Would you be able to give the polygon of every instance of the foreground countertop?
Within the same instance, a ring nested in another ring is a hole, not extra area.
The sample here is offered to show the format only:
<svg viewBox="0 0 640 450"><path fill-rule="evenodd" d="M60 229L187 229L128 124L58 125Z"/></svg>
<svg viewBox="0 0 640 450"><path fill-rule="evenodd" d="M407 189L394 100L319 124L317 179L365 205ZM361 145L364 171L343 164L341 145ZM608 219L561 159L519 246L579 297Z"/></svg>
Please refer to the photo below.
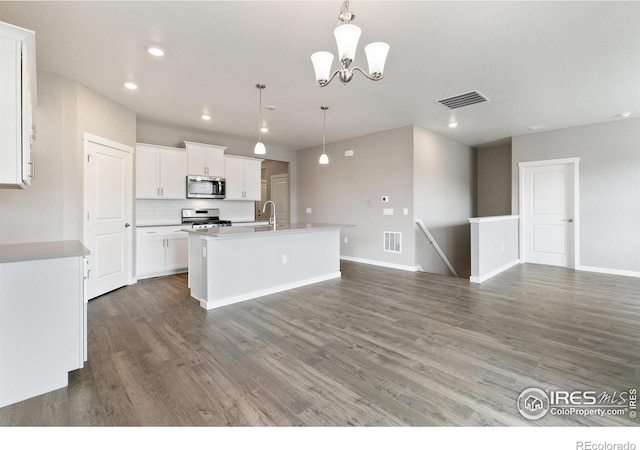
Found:
<svg viewBox="0 0 640 450"><path fill-rule="evenodd" d="M68 240L64 241L58 241L38 242L0 245L0 263L6 263L32 260L49 259L88 255L90 252L82 243L76 240Z"/></svg>
<svg viewBox="0 0 640 450"><path fill-rule="evenodd" d="M266 236L284 234L325 231L351 227L355 225L339 224L309 223L293 223L288 225L279 225L275 231L272 225L260 226L249 226L219 227L203 229L186 228L182 230L204 237L221 238L235 238L255 236Z"/></svg>

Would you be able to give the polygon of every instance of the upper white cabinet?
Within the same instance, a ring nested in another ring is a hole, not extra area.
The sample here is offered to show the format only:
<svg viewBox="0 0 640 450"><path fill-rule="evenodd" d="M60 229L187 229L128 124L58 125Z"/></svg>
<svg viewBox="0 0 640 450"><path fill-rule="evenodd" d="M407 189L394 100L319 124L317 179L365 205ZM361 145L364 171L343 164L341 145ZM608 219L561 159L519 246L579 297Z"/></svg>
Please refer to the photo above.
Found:
<svg viewBox="0 0 640 450"><path fill-rule="evenodd" d="M0 21L0 187L18 187L25 188L29 186L35 171L31 160L32 122L32 102L35 103L36 93L35 32L7 24Z"/></svg>
<svg viewBox="0 0 640 450"><path fill-rule="evenodd" d="M187 152L181 149L147 144L136 144L136 198L141 199L186 199Z"/></svg>
<svg viewBox="0 0 640 450"><path fill-rule="evenodd" d="M185 148L187 149L188 165L188 175L216 176L225 177L225 166L224 153L226 147L185 141Z"/></svg>
<svg viewBox="0 0 640 450"><path fill-rule="evenodd" d="M226 185L226 195L225 200L236 200L261 201L261 167L262 159L250 158L231 156L225 156L225 163Z"/></svg>

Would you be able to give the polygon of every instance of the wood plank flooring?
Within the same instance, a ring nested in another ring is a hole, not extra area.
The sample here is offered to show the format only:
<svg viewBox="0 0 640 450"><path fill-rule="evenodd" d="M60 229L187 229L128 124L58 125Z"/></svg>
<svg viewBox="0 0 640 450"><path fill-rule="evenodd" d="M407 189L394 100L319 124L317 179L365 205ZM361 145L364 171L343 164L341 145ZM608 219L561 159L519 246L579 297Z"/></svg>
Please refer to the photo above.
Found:
<svg viewBox="0 0 640 450"><path fill-rule="evenodd" d="M622 417L547 416L535 422L520 417L515 402L523 388L614 391L640 387L640 280L533 265L520 265L479 286L466 280L421 273L412 273L343 261L341 278L206 312L188 294L186 274L145 280L89 302L89 361L84 368L71 373L69 387L0 409L0 425L37 426L53 425L148 426L512 426L640 425L640 421Z"/></svg>

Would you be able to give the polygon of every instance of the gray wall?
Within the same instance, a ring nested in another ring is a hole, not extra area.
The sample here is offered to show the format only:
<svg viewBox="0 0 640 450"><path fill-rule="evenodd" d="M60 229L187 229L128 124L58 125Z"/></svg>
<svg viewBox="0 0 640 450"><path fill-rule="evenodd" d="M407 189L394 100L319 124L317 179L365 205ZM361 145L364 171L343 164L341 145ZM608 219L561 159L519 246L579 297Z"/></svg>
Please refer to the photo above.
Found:
<svg viewBox="0 0 640 450"><path fill-rule="evenodd" d="M413 125L325 145L330 161L329 165L320 165L318 161L321 151L321 146L299 151L297 160L298 196L297 222L319 222L353 224L355 228L342 229L341 255L386 263L414 267L413 202ZM399 254L383 251L383 231L402 232L403 252ZM383 216L383 208L393 208L395 215ZM354 157L344 157L344 151L350 149L354 151ZM381 202L381 196L390 196L390 201L386 204ZM401 215L403 208L408 208L408 216ZM312 208L312 214L305 213L306 208ZM344 237L348 237L348 243L344 244Z"/></svg>
<svg viewBox="0 0 640 450"><path fill-rule="evenodd" d="M414 127L414 160L413 165L414 199L414 215L423 221L460 276L470 276L470 230L468 219L475 216L476 154L475 149L419 127ZM416 262L427 272L446 274L450 273L420 230L415 226L415 233L417 241Z"/></svg>
<svg viewBox="0 0 640 450"><path fill-rule="evenodd" d="M636 118L513 137L512 147L512 205L514 214L518 213L518 162L574 157L581 157L579 170L580 196L580 264L584 266L640 272L640 236L638 232L640 221L640 119Z"/></svg>
<svg viewBox="0 0 640 450"><path fill-rule="evenodd" d="M507 215L511 214L511 172L512 168L511 157L511 144L492 147L477 149L477 217L483 217L490 216Z"/></svg>
<svg viewBox="0 0 640 450"><path fill-rule="evenodd" d="M135 145L135 113L81 85L50 73L38 71L38 94L37 105L34 110L34 122L37 128L37 138L33 145L33 158L36 163L36 178L28 190L0 190L0 243L10 243L75 239L82 240L83 180L83 150L82 135L84 131L128 145Z"/></svg>
<svg viewBox="0 0 640 450"><path fill-rule="evenodd" d="M494 221L478 222L471 223L471 271L472 281L479 282L482 278L503 267L517 262L519 258L519 221L516 215L510 219Z"/></svg>

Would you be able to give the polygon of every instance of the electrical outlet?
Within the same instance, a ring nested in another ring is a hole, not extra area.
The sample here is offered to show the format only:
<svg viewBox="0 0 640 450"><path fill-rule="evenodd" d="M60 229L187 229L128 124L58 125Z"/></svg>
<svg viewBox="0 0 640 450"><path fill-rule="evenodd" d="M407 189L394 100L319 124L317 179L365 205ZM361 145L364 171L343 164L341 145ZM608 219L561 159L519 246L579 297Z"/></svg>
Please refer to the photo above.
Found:
<svg viewBox="0 0 640 450"><path fill-rule="evenodd" d="M306 208L306 213L308 214L312 213L312 208Z"/></svg>
<svg viewBox="0 0 640 450"><path fill-rule="evenodd" d="M345 236L344 238L344 242L345 244L348 243L348 237Z"/></svg>
<svg viewBox="0 0 640 450"><path fill-rule="evenodd" d="M287 262L287 255L285 254L286 255L282 255L282 264L287 264L288 260Z"/></svg>
<svg viewBox="0 0 640 450"><path fill-rule="evenodd" d="M389 202L389 196L382 196L381 202L382 201L384 203Z"/></svg>
<svg viewBox="0 0 640 450"><path fill-rule="evenodd" d="M408 208L404 208L403 211L403 215L406 216L409 214Z"/></svg>
<svg viewBox="0 0 640 450"><path fill-rule="evenodd" d="M345 153L345 157L350 157L354 155L354 151L352 150L346 150Z"/></svg>

